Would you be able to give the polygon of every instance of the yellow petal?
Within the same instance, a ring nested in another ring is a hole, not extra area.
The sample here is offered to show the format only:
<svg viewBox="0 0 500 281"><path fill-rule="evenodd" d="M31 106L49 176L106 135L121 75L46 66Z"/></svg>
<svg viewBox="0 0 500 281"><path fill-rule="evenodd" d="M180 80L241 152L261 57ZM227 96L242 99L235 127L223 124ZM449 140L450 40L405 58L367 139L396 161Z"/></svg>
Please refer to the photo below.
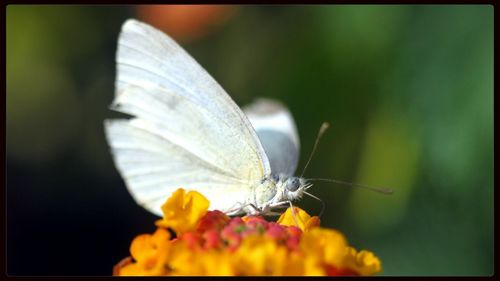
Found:
<svg viewBox="0 0 500 281"><path fill-rule="evenodd" d="M347 246L347 242L344 236L340 232L333 230L316 227L302 234L300 244L301 250L308 255L317 257L325 263L337 266L341 265L344 257L345 257L345 251Z"/></svg>
<svg viewBox="0 0 500 281"><path fill-rule="evenodd" d="M143 260L149 256L153 255L157 252L156 251L152 245L151 239L151 235L149 234L143 234L134 238L134 239L131 244L130 249L131 256L137 261L139 261Z"/></svg>
<svg viewBox="0 0 500 281"><path fill-rule="evenodd" d="M268 275L272 273L272 268L277 257L273 254L276 254L277 246L273 240L260 235L255 234L245 237L240 245L234 254L236 270L239 275L253 276L258 275Z"/></svg>
<svg viewBox="0 0 500 281"><path fill-rule="evenodd" d="M151 256L156 255L158 251L166 250L170 237L169 233L164 229L157 229L153 235L147 234L143 234L136 237L132 242L130 247L130 251L131 255L136 261L140 261Z"/></svg>
<svg viewBox="0 0 500 281"><path fill-rule="evenodd" d="M303 275L306 276L324 276L327 274L326 273L320 259L316 257L309 255L304 260L304 271Z"/></svg>
<svg viewBox="0 0 500 281"><path fill-rule="evenodd" d="M153 235L145 234L137 236L132 242L130 248L131 256L137 261L124 267L120 270L120 275L162 275L166 273L165 268L169 254L169 242L170 236L167 230L158 228Z"/></svg>
<svg viewBox="0 0 500 281"><path fill-rule="evenodd" d="M347 247L346 251L346 255L343 262L344 263L343 267L348 268L356 272L360 275L368 276L366 275L372 275L381 271L381 263L379 259L372 252L364 250L357 252L353 247Z"/></svg>
<svg viewBox="0 0 500 281"><path fill-rule="evenodd" d="M181 188L175 191L162 207L162 210L164 215L163 219L156 222L157 226L172 228L177 234L179 236L188 231L194 230L200 218L205 215L209 207L209 202L201 193L194 191L190 191L186 193L184 189Z"/></svg>
<svg viewBox="0 0 500 281"><path fill-rule="evenodd" d="M141 266L137 263L133 263L123 267L123 268L120 269L119 274L121 276L144 276L144 271Z"/></svg>
<svg viewBox="0 0 500 281"><path fill-rule="evenodd" d="M278 224L286 226L295 226L299 227L302 231L306 231L314 227L319 226L319 218L316 216L311 217L310 215L303 210L297 207L293 207L295 214L295 220L294 215L291 208L288 208L280 217L277 222ZM297 224L295 221L296 218Z"/></svg>
<svg viewBox="0 0 500 281"><path fill-rule="evenodd" d="M223 251L209 250L211 251L206 251L202 257L204 273L205 276L234 276L235 274L234 267L232 263L232 254L227 251Z"/></svg>

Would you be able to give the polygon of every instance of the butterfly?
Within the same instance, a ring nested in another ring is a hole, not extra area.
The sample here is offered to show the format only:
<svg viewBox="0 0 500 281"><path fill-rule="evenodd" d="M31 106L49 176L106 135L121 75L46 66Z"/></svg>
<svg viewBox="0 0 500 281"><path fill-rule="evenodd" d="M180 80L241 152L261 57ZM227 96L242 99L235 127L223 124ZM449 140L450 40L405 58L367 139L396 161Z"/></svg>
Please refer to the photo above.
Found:
<svg viewBox="0 0 500 281"><path fill-rule="evenodd" d="M134 200L149 211L160 216L162 203L179 187L200 192L210 201L210 209L220 210L229 215L248 214L271 214L274 209L290 205L293 200L300 199L312 185L305 178L293 176L297 166L300 144L295 123L287 108L275 100L260 99L242 110L223 89L198 63L169 36L149 25L130 18L123 25L119 36L116 59L117 71L115 86L115 96L110 108L115 111L131 115L131 119L108 119L104 121L106 137L111 149L114 162Z"/></svg>

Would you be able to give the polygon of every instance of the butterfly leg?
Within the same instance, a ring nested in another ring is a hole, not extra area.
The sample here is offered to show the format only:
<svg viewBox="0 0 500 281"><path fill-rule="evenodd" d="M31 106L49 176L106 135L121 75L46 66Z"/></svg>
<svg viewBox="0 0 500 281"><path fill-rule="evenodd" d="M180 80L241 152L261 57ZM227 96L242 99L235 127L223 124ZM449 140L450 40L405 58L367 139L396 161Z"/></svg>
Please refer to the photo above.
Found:
<svg viewBox="0 0 500 281"><path fill-rule="evenodd" d="M251 203L249 203L245 206L249 206L253 208L256 212L256 214L260 215L261 214L265 213L263 209L259 208L253 204Z"/></svg>
<svg viewBox="0 0 500 281"><path fill-rule="evenodd" d="M242 213L245 207L242 203L238 202L234 205L236 205L236 207L234 207L224 212L228 215L231 216L236 216Z"/></svg>
<svg viewBox="0 0 500 281"><path fill-rule="evenodd" d="M282 212L277 212L269 211L264 213L266 214L264 215L269 216L281 216L282 214ZM288 205L282 204L280 205L276 205L271 208L278 209L284 209L289 207Z"/></svg>
<svg viewBox="0 0 500 281"><path fill-rule="evenodd" d="M279 209L284 209L289 207L289 205L279 205L272 208Z"/></svg>
<svg viewBox="0 0 500 281"><path fill-rule="evenodd" d="M296 214L291 201L287 200L287 201L278 202L269 206L271 208L283 208L285 204L286 205L290 205L289 206L291 209L292 215L295 223L298 228L299 226L298 222L296 218Z"/></svg>
<svg viewBox="0 0 500 281"><path fill-rule="evenodd" d="M273 211L265 213L265 216L280 216L283 214L279 212L271 212Z"/></svg>
<svg viewBox="0 0 500 281"><path fill-rule="evenodd" d="M255 206L254 204L250 203L243 205L240 203L237 204L241 205L225 213L232 215L236 215L242 212L244 212L246 207L252 207L256 212L256 214L263 214L264 212L263 210Z"/></svg>

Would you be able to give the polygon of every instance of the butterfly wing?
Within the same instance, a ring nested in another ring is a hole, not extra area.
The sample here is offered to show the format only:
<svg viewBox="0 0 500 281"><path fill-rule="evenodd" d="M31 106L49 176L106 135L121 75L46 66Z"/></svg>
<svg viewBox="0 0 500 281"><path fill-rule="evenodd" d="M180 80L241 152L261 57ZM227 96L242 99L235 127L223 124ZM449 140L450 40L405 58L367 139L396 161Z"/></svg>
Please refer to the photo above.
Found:
<svg viewBox="0 0 500 281"><path fill-rule="evenodd" d="M285 106L277 101L268 99L257 99L254 103L243 108L243 110L252 124L263 146L270 163L272 174L284 174L289 176L293 175L297 167L300 147L299 139L295 123L292 116Z"/></svg>
<svg viewBox="0 0 500 281"><path fill-rule="evenodd" d="M270 173L269 162L255 132L248 119L224 90L200 65L169 37L160 31L146 24L133 20L129 20L124 23L118 40L116 93L111 109L134 116L130 119L114 120L105 120L106 136L111 147L114 161L126 184L129 191L137 202L151 212L161 216L161 206L171 193L180 187L197 190L209 199L211 209L228 210L238 203L243 203L251 194L250 186Z"/></svg>

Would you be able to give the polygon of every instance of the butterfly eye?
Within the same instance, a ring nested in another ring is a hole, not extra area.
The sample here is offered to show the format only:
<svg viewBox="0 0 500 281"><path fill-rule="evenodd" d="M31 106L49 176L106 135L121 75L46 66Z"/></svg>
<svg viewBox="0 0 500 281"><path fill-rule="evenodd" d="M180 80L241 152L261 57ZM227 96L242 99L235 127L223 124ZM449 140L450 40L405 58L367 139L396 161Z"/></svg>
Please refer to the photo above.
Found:
<svg viewBox="0 0 500 281"><path fill-rule="evenodd" d="M295 191L300 187L300 183L299 179L294 177L295 178L290 178L287 180L286 187L287 190L290 191L294 192Z"/></svg>
<svg viewBox="0 0 500 281"><path fill-rule="evenodd" d="M272 174L271 176L272 180L274 180L276 182L280 181L279 180L279 176L275 174Z"/></svg>

